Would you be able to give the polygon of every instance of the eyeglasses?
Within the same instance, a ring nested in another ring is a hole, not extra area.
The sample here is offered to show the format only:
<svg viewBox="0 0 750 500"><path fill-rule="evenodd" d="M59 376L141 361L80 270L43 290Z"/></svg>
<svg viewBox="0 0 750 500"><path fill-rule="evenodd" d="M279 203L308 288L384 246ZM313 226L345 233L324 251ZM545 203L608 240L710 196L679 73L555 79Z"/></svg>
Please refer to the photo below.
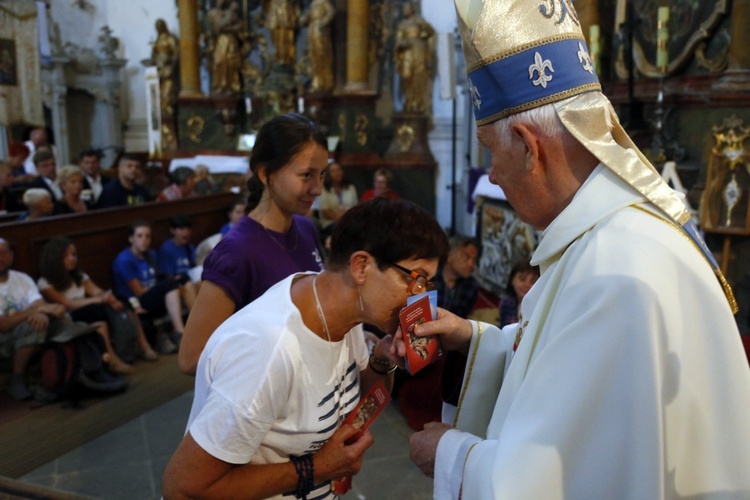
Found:
<svg viewBox="0 0 750 500"><path fill-rule="evenodd" d="M425 276L397 264L391 264L391 266L412 277L412 282L410 283L408 291L410 295L416 295L434 289L434 283L428 280Z"/></svg>

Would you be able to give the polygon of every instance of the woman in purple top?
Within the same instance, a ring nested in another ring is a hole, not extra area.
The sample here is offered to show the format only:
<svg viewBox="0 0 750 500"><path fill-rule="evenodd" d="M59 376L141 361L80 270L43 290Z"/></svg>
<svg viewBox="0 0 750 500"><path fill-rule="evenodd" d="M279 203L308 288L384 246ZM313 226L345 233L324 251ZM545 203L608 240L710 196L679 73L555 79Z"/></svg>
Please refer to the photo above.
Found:
<svg viewBox="0 0 750 500"><path fill-rule="evenodd" d="M185 373L194 374L200 354L213 331L228 317L261 295L270 287L293 273L304 271L318 271L323 269L316 228L306 216L317 196L321 193L324 170L327 166L328 154L326 138L311 121L299 114L291 113L274 117L263 125L257 135L250 162L253 175L248 181L248 214L219 243L205 260L201 287L187 322L179 352L179 366Z"/></svg>

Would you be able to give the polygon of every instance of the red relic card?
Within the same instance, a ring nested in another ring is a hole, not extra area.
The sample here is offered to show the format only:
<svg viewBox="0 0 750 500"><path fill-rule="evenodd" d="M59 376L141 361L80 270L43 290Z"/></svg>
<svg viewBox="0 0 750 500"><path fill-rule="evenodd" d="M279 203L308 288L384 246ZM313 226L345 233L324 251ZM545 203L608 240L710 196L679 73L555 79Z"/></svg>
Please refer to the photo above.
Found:
<svg viewBox="0 0 750 500"><path fill-rule="evenodd" d="M414 327L418 325L432 320L432 316L429 298L425 296L404 308L400 313L400 321L401 329L406 347L406 353L405 362L408 372L413 375L431 363L441 355L441 351L438 339L434 337L418 337L413 334Z"/></svg>
<svg viewBox="0 0 750 500"><path fill-rule="evenodd" d="M360 432L347 440L347 444L356 441L391 401L391 396L382 381L378 380L360 400L356 407L352 410L346 418L343 423L352 425L359 428ZM333 491L337 494L341 495L347 492L351 487L352 476L347 476L332 482Z"/></svg>

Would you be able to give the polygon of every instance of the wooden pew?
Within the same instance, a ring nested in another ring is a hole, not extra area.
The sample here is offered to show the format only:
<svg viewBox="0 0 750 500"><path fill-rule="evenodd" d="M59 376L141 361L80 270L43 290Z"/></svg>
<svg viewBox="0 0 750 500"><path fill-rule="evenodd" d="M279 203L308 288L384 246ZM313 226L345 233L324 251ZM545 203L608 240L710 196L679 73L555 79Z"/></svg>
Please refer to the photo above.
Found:
<svg viewBox="0 0 750 500"><path fill-rule="evenodd" d="M219 194L166 202L154 202L132 207L121 207L91 211L81 214L54 216L32 221L0 223L0 236L15 245L13 269L26 273L35 279L39 278L37 270L42 249L46 242L53 238L65 236L73 240L77 249L81 269L89 275L94 282L105 289L112 287L111 266L117 254L127 246L130 223L141 218L152 224L152 248L157 250L161 243L170 238L169 221L172 216L185 215L191 218L193 225L193 241L196 245L208 236L217 233L226 220L226 209L237 196L231 193Z"/></svg>

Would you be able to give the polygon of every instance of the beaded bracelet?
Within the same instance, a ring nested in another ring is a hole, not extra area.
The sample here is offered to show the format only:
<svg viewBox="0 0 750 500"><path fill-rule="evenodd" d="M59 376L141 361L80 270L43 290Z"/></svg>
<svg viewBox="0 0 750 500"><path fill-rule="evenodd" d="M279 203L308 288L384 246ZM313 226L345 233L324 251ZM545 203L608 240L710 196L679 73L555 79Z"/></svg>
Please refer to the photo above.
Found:
<svg viewBox="0 0 750 500"><path fill-rule="evenodd" d="M295 496L298 498L306 499L307 495L311 492L314 486L314 468L313 455L311 454L300 456L290 456L290 461L294 464L298 477L297 487L295 491Z"/></svg>
<svg viewBox="0 0 750 500"><path fill-rule="evenodd" d="M371 370L377 374L382 375L387 375L395 371L398 367L396 364L389 360L385 361L376 357L375 357L374 353L370 355L369 362L369 366ZM375 365L385 368L385 370L377 369Z"/></svg>

